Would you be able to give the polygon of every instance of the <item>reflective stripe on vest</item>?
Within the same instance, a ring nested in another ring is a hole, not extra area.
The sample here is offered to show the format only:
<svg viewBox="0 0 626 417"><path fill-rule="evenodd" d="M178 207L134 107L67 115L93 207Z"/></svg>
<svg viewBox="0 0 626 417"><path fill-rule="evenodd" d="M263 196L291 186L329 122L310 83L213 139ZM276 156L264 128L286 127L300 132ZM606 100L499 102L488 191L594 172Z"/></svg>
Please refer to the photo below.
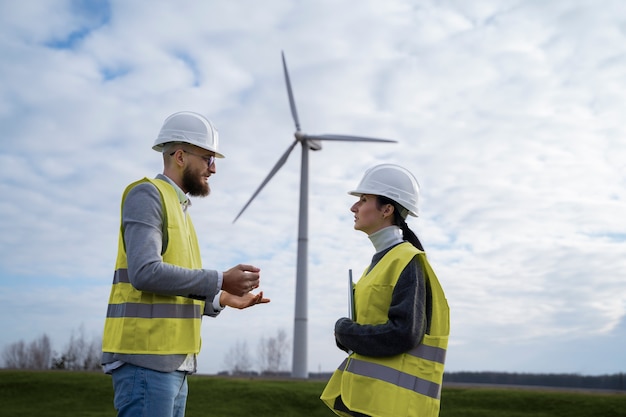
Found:
<svg viewBox="0 0 626 417"><path fill-rule="evenodd" d="M440 399L441 386L439 384L426 380L417 377L382 365L370 362L353 359L348 360L346 359L339 368L340 370L350 372L357 375L373 378L382 381L398 386L435 399Z"/></svg>
<svg viewBox="0 0 626 417"><path fill-rule="evenodd" d="M202 316L200 305L164 304L123 303L125 304L109 304L107 311L107 318L121 318L125 317L142 318L163 318L200 319Z"/></svg>
<svg viewBox="0 0 626 417"><path fill-rule="evenodd" d="M431 361L443 364L445 363L446 349L420 344L415 348L408 352L406 354Z"/></svg>
<svg viewBox="0 0 626 417"><path fill-rule="evenodd" d="M107 317L114 318L130 317L141 318L171 318L194 319L201 319L202 313L200 306L196 304L177 304L167 303L155 304L133 303L128 302L121 304L109 304L107 310ZM121 268L115 271L113 281L113 285L123 283L130 284L127 268Z"/></svg>
<svg viewBox="0 0 626 417"><path fill-rule="evenodd" d="M128 275L128 271L126 268L123 268L119 269L114 272L113 285L121 283L130 283L129 277Z"/></svg>

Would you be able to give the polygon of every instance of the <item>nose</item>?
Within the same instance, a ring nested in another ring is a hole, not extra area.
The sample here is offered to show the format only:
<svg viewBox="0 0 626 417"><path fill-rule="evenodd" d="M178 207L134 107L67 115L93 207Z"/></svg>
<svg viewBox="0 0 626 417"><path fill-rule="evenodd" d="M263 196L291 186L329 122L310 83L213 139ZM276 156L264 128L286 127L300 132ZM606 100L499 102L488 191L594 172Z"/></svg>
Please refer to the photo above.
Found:
<svg viewBox="0 0 626 417"><path fill-rule="evenodd" d="M358 209L358 206L359 202L357 202L353 204L350 209L351 212L356 213Z"/></svg>

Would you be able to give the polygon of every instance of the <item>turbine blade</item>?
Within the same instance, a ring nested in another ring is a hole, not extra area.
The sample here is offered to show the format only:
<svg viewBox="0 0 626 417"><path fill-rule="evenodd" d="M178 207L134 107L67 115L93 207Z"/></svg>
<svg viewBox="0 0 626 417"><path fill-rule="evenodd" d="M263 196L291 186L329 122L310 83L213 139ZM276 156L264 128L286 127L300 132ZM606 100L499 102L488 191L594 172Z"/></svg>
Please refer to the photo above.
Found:
<svg viewBox="0 0 626 417"><path fill-rule="evenodd" d="M287 89L290 107L293 119L296 127L296 131L300 132L300 125L294 98L289 76L286 63L285 56L283 51L281 51L282 56L282 60L286 85Z"/></svg>
<svg viewBox="0 0 626 417"><path fill-rule="evenodd" d="M388 139L375 138L356 136L347 135L327 134L320 135L305 135L306 139L311 140L311 139L316 140L341 141L356 142L354 141L363 142L378 142L397 143L397 141Z"/></svg>
<svg viewBox="0 0 626 417"><path fill-rule="evenodd" d="M281 157L264 180L244 206L236 217L233 221L234 224L254 199L282 166L284 165L293 149L298 142L297 138Z"/></svg>

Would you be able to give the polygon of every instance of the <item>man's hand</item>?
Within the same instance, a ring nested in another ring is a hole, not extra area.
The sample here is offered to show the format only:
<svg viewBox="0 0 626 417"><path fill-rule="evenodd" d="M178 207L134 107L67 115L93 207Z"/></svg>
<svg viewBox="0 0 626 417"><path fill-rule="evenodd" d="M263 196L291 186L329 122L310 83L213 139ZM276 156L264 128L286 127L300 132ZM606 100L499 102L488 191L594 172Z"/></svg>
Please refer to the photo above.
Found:
<svg viewBox="0 0 626 417"><path fill-rule="evenodd" d="M247 293L242 296L236 296L225 291L220 292L220 304L223 306L228 306L233 308L242 309L258 304L269 303L270 299L262 297L264 296L262 291L257 294Z"/></svg>
<svg viewBox="0 0 626 417"><path fill-rule="evenodd" d="M259 286L260 269L251 265L240 264L224 272L223 273L223 277L222 290L223 290L233 295L241 297L248 293Z"/></svg>

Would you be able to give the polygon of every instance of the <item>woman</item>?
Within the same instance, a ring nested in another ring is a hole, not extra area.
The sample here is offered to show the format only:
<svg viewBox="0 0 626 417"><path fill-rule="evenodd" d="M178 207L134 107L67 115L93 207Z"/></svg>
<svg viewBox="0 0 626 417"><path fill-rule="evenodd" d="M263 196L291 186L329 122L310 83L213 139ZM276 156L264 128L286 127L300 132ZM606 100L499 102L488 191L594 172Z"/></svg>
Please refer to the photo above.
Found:
<svg viewBox="0 0 626 417"><path fill-rule="evenodd" d="M382 164L367 170L357 189L349 193L360 198L351 208L355 218L354 228L367 234L376 251L370 264L354 287L355 319L341 318L335 324L336 345L350 354L334 373L320 398L339 416L399 417L404 416L437 416L439 412L441 387L449 330L449 309L445 296L437 279L427 260L420 241L406 223L406 215L418 216L417 205L419 186L415 178L408 170L394 164Z"/></svg>

